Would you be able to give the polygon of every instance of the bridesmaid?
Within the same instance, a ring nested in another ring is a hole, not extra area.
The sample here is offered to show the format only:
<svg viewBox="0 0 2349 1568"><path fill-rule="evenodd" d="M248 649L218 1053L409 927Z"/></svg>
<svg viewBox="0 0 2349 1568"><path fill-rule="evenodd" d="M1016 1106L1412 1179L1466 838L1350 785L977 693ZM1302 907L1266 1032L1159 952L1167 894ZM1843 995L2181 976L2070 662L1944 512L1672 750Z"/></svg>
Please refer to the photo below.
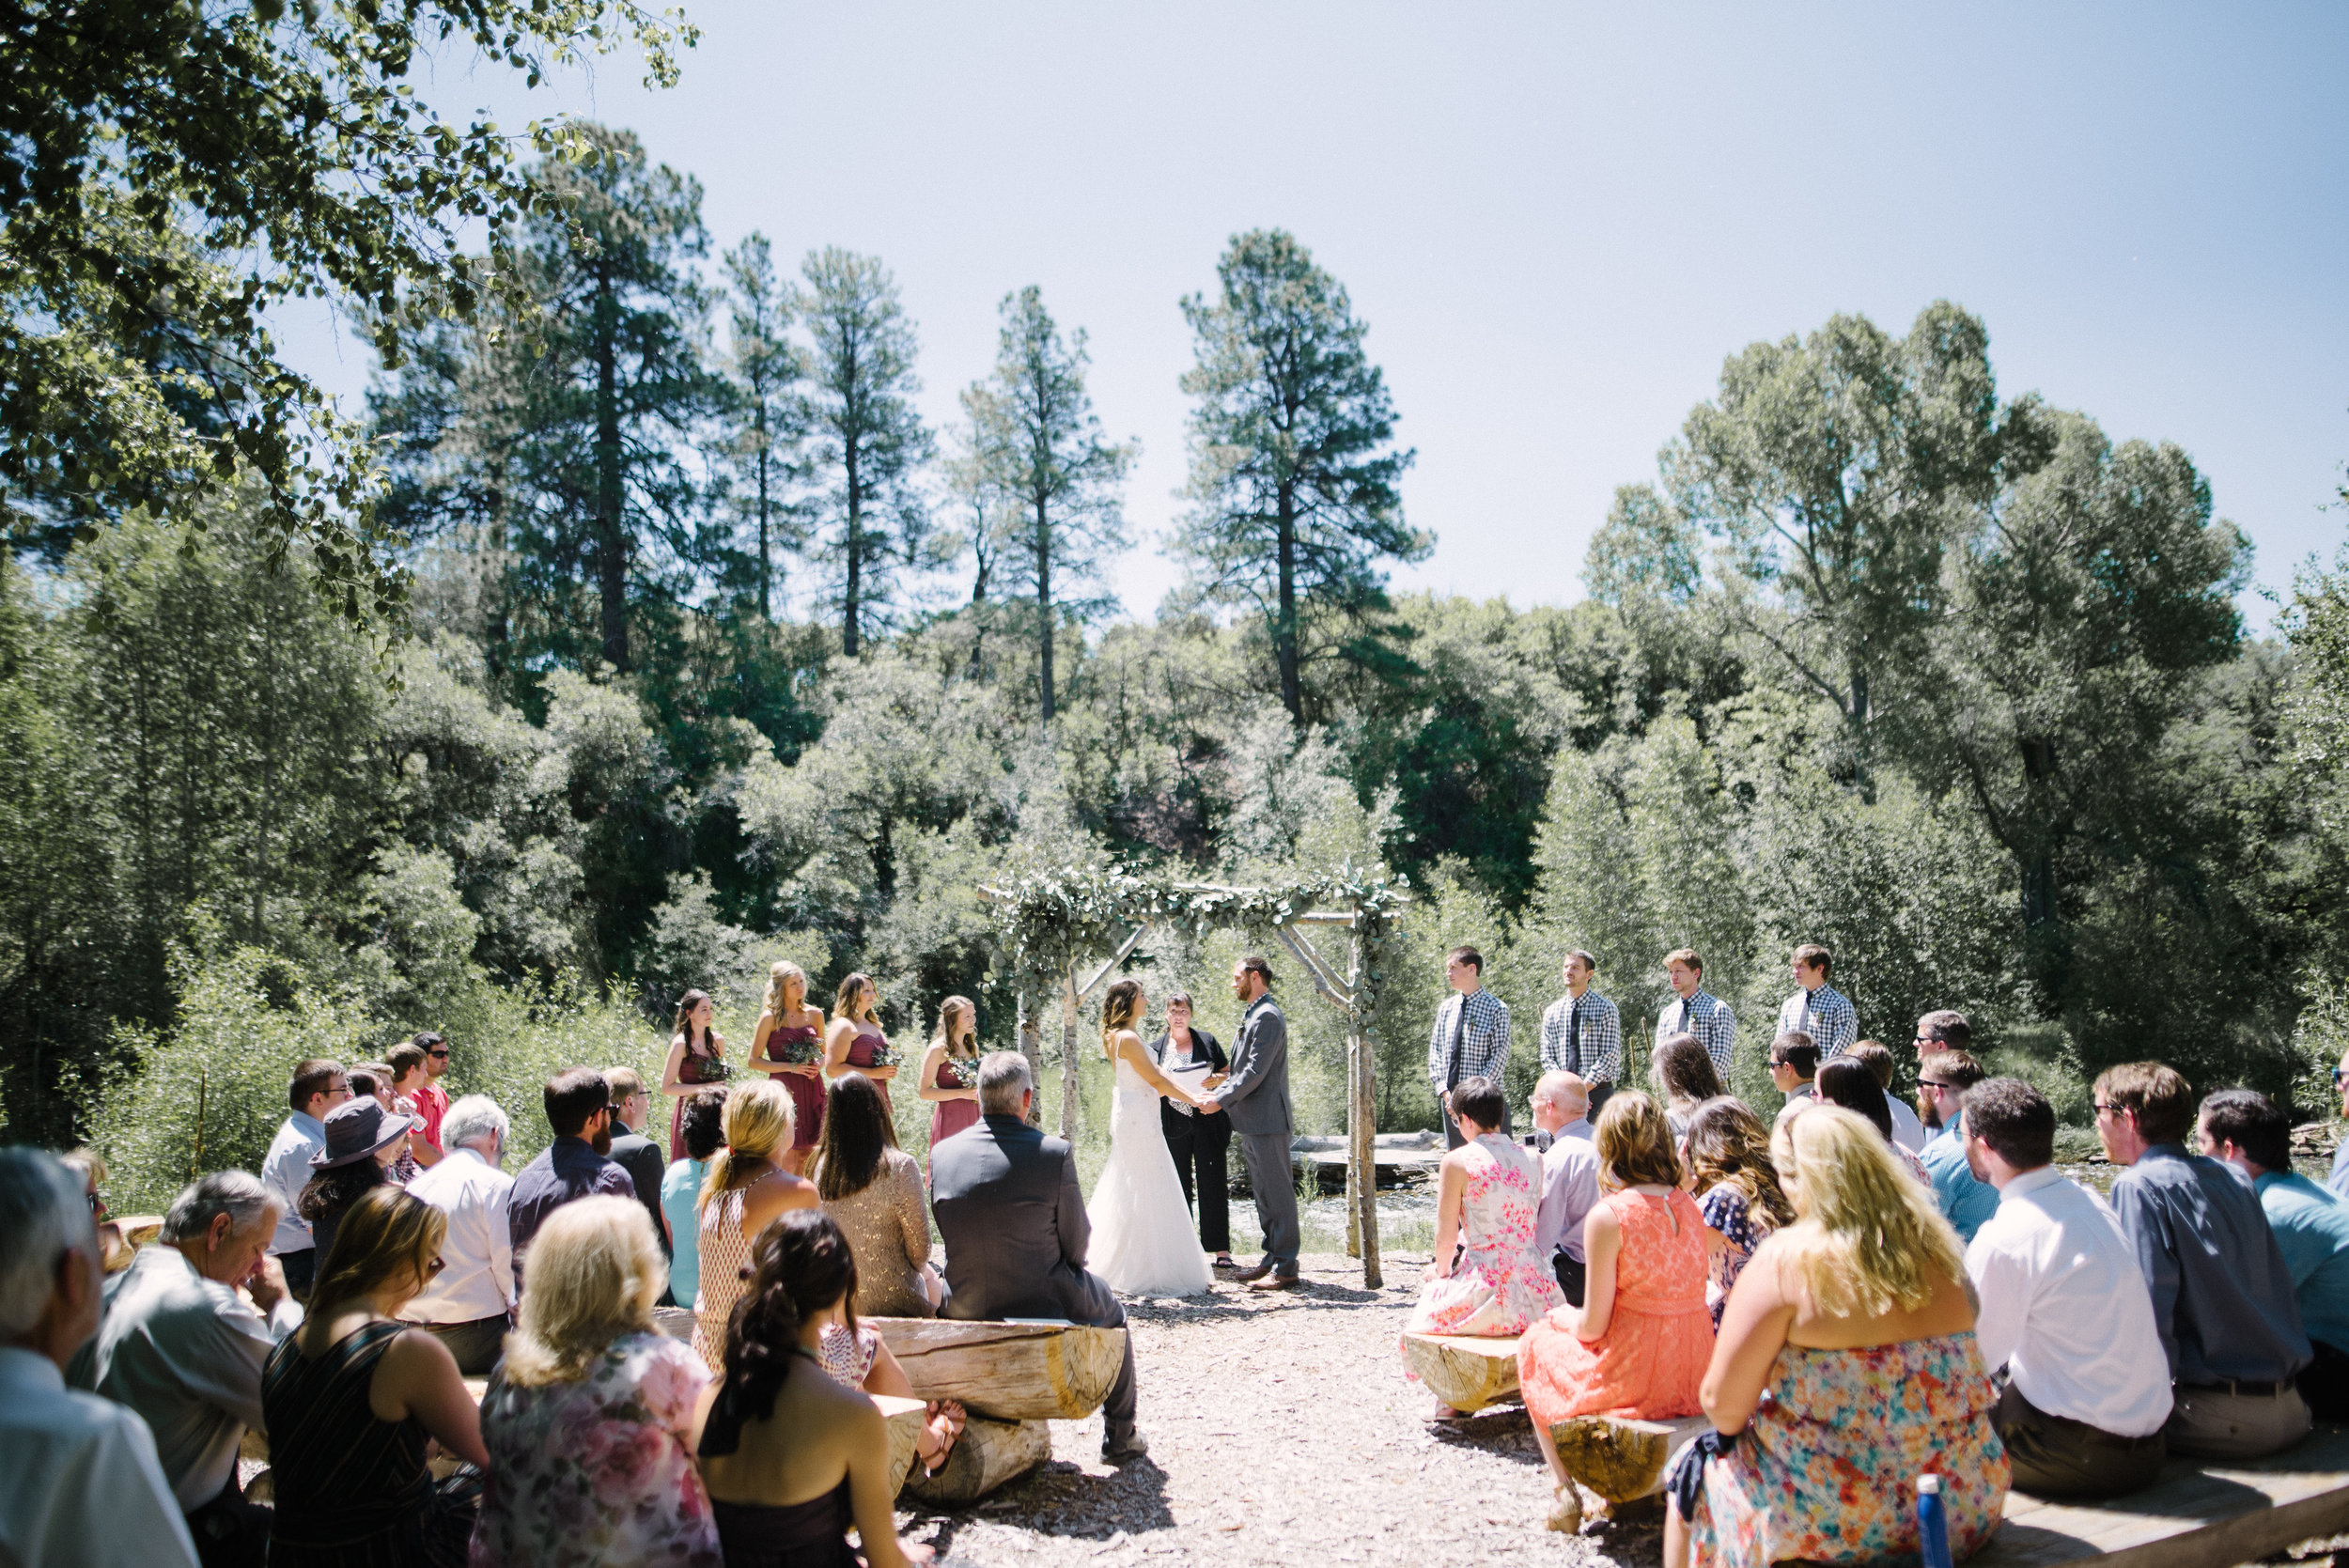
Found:
<svg viewBox="0 0 2349 1568"><path fill-rule="evenodd" d="M773 964L748 1059L749 1066L780 1079L795 1104L795 1141L782 1163L791 1175L803 1176L819 1139L826 1099L822 1041L826 1021L822 1009L806 1005L807 979L798 965L785 961Z"/></svg>
<svg viewBox="0 0 2349 1568"><path fill-rule="evenodd" d="M969 998L950 995L941 1004L938 1027L920 1065L918 1096L934 1104L929 1147L934 1151L940 1142L978 1121L975 1005Z"/></svg>
<svg viewBox="0 0 2349 1568"><path fill-rule="evenodd" d="M857 1069L878 1084L894 1126L894 1110L889 1083L898 1071L894 1063L881 1064L889 1046L877 1017L878 990L872 979L861 972L851 972L841 981L836 992L833 1017L828 1029L824 1070L827 1080L848 1069Z"/></svg>
<svg viewBox="0 0 2349 1568"><path fill-rule="evenodd" d="M680 1120L685 1099L699 1086L724 1079L723 1039L713 1032L714 1003L707 993L695 988L681 996L677 1012L673 1038L663 1070L661 1092L672 1099L673 1110L669 1158L672 1163L685 1157Z"/></svg>

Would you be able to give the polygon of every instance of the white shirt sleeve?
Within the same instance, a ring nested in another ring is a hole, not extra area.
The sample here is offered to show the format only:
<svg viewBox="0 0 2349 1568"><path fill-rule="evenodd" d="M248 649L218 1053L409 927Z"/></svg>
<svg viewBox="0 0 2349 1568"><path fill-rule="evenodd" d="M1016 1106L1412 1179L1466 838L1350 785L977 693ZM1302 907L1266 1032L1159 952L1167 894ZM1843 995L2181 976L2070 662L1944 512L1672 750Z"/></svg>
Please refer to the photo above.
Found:
<svg viewBox="0 0 2349 1568"><path fill-rule="evenodd" d="M1968 1273L1980 1298L1975 1331L1984 1369L1994 1373L2008 1362L2020 1342L2029 1314L2032 1286L2028 1260L2013 1248L2001 1245L1998 1228L1985 1224L1968 1247L1966 1258Z"/></svg>

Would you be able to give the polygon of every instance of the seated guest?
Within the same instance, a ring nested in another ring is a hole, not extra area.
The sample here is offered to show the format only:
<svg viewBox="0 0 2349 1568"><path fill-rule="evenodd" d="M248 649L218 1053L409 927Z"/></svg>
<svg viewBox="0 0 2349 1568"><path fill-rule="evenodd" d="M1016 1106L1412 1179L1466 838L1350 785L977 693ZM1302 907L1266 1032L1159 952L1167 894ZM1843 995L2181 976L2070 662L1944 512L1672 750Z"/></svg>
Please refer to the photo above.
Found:
<svg viewBox="0 0 2349 1568"><path fill-rule="evenodd" d="M2343 1138L2338 1142L2326 1185L2334 1191L2349 1197L2349 1138ZM2333 1084L2341 1117L2349 1122L2349 1054L2345 1054L2333 1067Z"/></svg>
<svg viewBox="0 0 2349 1568"><path fill-rule="evenodd" d="M692 1310L698 1287L698 1230L696 1204L708 1161L723 1141L723 1120L726 1091L723 1085L692 1093L686 1098L677 1120L685 1156L669 1166L661 1181L661 1210L669 1245L669 1281L667 1303Z"/></svg>
<svg viewBox="0 0 2349 1568"><path fill-rule="evenodd" d="M1709 1050L1695 1035L1682 1033L1669 1036L1657 1045L1651 1066L1651 1078L1665 1103L1667 1118L1676 1139L1685 1138L1690 1118L1701 1104L1728 1094Z"/></svg>
<svg viewBox="0 0 2349 1568"><path fill-rule="evenodd" d="M641 1074L624 1065L605 1070L614 1116L613 1138L609 1157L630 1174L639 1200L646 1210L658 1242L667 1250L660 1192L666 1167L663 1146L642 1133L649 1116L650 1099Z"/></svg>
<svg viewBox="0 0 2349 1568"><path fill-rule="evenodd" d="M1539 1153L1547 1153L1556 1140L1563 1137L1590 1141L1594 1135L1589 1117L1591 1088L1589 1082L1571 1071L1556 1070L1541 1074L1531 1095L1536 1129L1527 1140L1527 1145Z"/></svg>
<svg viewBox="0 0 2349 1568"><path fill-rule="evenodd" d="M821 1206L842 1227L856 1256L858 1284L854 1311L872 1316L934 1316L943 1287L929 1264L930 1233L920 1169L911 1157L894 1146L885 1107L878 1089L862 1074L850 1070L831 1081L817 1151L810 1170Z"/></svg>
<svg viewBox="0 0 2349 1568"><path fill-rule="evenodd" d="M2231 1167L2184 1147L2192 1121L2191 1089L2179 1074L2155 1063L2138 1063L2108 1068L2093 1082L2097 1131L2108 1158L2125 1169L2112 1185L2109 1201L2138 1254L2173 1386L2173 1409L2164 1433L2170 1452L2201 1457L2252 1458L2280 1452L2308 1433L2311 1416L2294 1380L2312 1360L2289 1270L2251 1184Z"/></svg>
<svg viewBox="0 0 2349 1568"><path fill-rule="evenodd" d="M930 1172L936 1219L947 1251L945 1317L978 1321L1018 1316L1056 1317L1097 1327L1124 1327L1126 1315L1112 1290L1083 1267L1090 1231L1071 1145L1027 1123L1034 1090L1026 1059L1017 1052L995 1052L983 1059L979 1078L981 1121L932 1148ZM1102 1458L1112 1463L1144 1454L1148 1445L1136 1429L1137 1391L1129 1334L1119 1373L1105 1402Z"/></svg>
<svg viewBox="0 0 2349 1568"><path fill-rule="evenodd" d="M270 1510L245 1501L238 1479L239 1448L246 1428L264 1431L260 1374L269 1353L303 1318L265 1250L277 1231L275 1205L258 1179L239 1170L205 1175L179 1193L165 1216L156 1243L143 1248L128 1269L108 1282L101 1331L74 1360L70 1381L135 1410L154 1436L158 1457L206 1566L263 1563L269 1536Z"/></svg>
<svg viewBox="0 0 2349 1568"><path fill-rule="evenodd" d="M260 1171L260 1177L280 1210L278 1231L271 1245L271 1254L278 1260L291 1294L299 1300L306 1297L318 1255L310 1225L300 1216L300 1196L314 1173L309 1159L324 1146L323 1117L352 1096L342 1065L329 1059L305 1059L297 1064L288 1090L291 1114L275 1133Z"/></svg>
<svg viewBox="0 0 2349 1568"><path fill-rule="evenodd" d="M502 1368L480 1405L481 1438L490 1459L472 1543L470 1568L548 1568L579 1563L589 1543L595 1562L614 1568L657 1564L719 1568L721 1557L715 1524L691 1447L696 1406L710 1376L694 1351L653 1327L650 1309L665 1286L666 1265L640 1203L599 1195L566 1205L547 1219L532 1250L519 1323Z"/></svg>
<svg viewBox="0 0 2349 1568"><path fill-rule="evenodd" d="M2266 1096L2246 1089L2217 1092L2203 1101L2199 1121L2201 1153L2234 1165L2249 1176L2288 1269L2313 1358L2295 1380L2314 1417L2326 1420L2349 1419L2349 1202L2291 1170L2290 1118Z"/></svg>
<svg viewBox="0 0 2349 1568"><path fill-rule="evenodd" d="M1892 1141L1913 1154L1921 1154L1926 1140L1926 1132L1916 1111L1891 1092L1895 1064L1891 1050L1881 1042L1868 1040L1859 1042L1844 1054L1847 1059L1860 1063L1871 1070L1885 1095L1892 1125Z"/></svg>
<svg viewBox="0 0 2349 1568"><path fill-rule="evenodd" d="M1920 1063L1919 1110L1929 1138L1919 1157L1934 1187L1940 1208L1963 1242L1969 1242L1999 1205L1998 1190L1973 1175L1965 1150L1962 1106L1964 1094L1987 1076L1977 1061L1961 1048L1929 1050Z"/></svg>
<svg viewBox="0 0 2349 1568"><path fill-rule="evenodd" d="M474 1514L474 1476L463 1469L437 1486L426 1461L428 1441L473 1467L487 1466L475 1405L444 1344L397 1318L434 1272L447 1222L439 1209L387 1183L365 1192L351 1206L320 1263L305 1323L274 1349L264 1368L261 1398L271 1440L274 1498L269 1568L347 1568L351 1562L427 1568L463 1562Z"/></svg>
<svg viewBox="0 0 2349 1568"><path fill-rule="evenodd" d="M411 1192L443 1212L448 1230L440 1253L443 1268L403 1312L404 1320L423 1326L449 1348L464 1376L487 1376L502 1353L515 1295L508 1209L514 1181L500 1169L511 1125L506 1114L489 1095L467 1095L448 1108L442 1122L445 1157L408 1186Z"/></svg>
<svg viewBox="0 0 2349 1568"><path fill-rule="evenodd" d="M541 1106L554 1139L548 1148L527 1165L507 1193L508 1229L516 1292L521 1290L528 1247L544 1219L564 1203L590 1195L635 1197L637 1188L628 1172L608 1157L614 1135L610 1088L602 1075L588 1067L571 1067L555 1074L544 1086Z"/></svg>
<svg viewBox="0 0 2349 1568"><path fill-rule="evenodd" d="M1874 1072L1849 1054L1820 1065L1813 1084L1816 1102L1837 1105L1862 1116L1885 1138L1895 1157L1920 1184L1930 1188L1933 1181L1917 1156L1894 1141L1890 1104Z"/></svg>
<svg viewBox="0 0 2349 1568"><path fill-rule="evenodd" d="M121 1564L194 1568L198 1560L180 1507L158 1462L156 1443L145 1421L132 1410L94 1394L67 1389L63 1370L100 1327L102 1272L92 1213L82 1177L50 1154L21 1147L0 1147L0 1561L53 1568L113 1568Z"/></svg>
<svg viewBox="0 0 2349 1568"><path fill-rule="evenodd" d="M1710 1241L1706 1299L1717 1330L1729 1294L1761 1239L1794 1219L1794 1213L1779 1183L1771 1158L1770 1135L1749 1107L1732 1096L1719 1096L1701 1105L1690 1121L1685 1142L1689 1191L1695 1198L1705 1227L1719 1240Z"/></svg>
<svg viewBox="0 0 2349 1568"><path fill-rule="evenodd" d="M1434 1255L1424 1268L1420 1295L1404 1332L1493 1337L1517 1336L1563 1298L1547 1259L1536 1250L1543 1170L1533 1155L1515 1144L1503 1131L1502 1090L1493 1079L1469 1076L1450 1091L1452 1115L1464 1141L1445 1155L1439 1166L1439 1199ZM1459 1412L1439 1404L1435 1413L1439 1420L1454 1419Z"/></svg>
<svg viewBox="0 0 2349 1568"><path fill-rule="evenodd" d="M711 1159L696 1202L696 1243L699 1258L694 1345L713 1374L722 1370L727 1322L745 1287L752 1242L771 1222L788 1210L817 1206L815 1185L789 1172L784 1163L793 1145L795 1115L792 1094L771 1079L744 1081L730 1087L721 1118L726 1143Z"/></svg>
<svg viewBox="0 0 2349 1568"><path fill-rule="evenodd" d="M418 1119L387 1112L373 1096L355 1095L327 1114L323 1145L309 1157L315 1173L302 1190L299 1201L303 1219L310 1224L320 1265L332 1245L341 1218L365 1191L393 1180L392 1172L403 1155Z"/></svg>
<svg viewBox="0 0 2349 1568"><path fill-rule="evenodd" d="M1772 1082L1785 1096L1785 1102L1776 1117L1780 1125L1815 1099L1815 1079L1819 1063L1817 1048L1808 1035L1795 1032L1777 1035L1768 1050L1767 1064Z"/></svg>
<svg viewBox="0 0 2349 1568"><path fill-rule="evenodd" d="M2010 1467L1988 1418L1996 1398L1977 1347L1962 1255L1929 1192L1907 1176L1874 1126L1842 1107L1816 1106L1786 1121L1773 1136L1773 1157L1798 1219L1764 1240L1733 1291L1702 1389L1702 1407L1716 1428L1684 1450L1669 1479L1664 1560L1668 1568L1697 1562L1759 1568L1792 1558L1819 1562L1915 1561L1920 1551L1914 1487L1921 1473L1938 1473L1952 1556L1967 1558L1999 1526Z"/></svg>
<svg viewBox="0 0 2349 1568"><path fill-rule="evenodd" d="M795 1214L759 1233L744 1309L728 1326L719 1383L701 1395L693 1442L726 1562L790 1568L855 1568L860 1559L846 1538L855 1529L866 1568L897 1568L932 1560L930 1547L901 1543L895 1536L889 1437L879 1409L868 1396L820 1372L825 1366L825 1336L854 1289L854 1256L838 1227L819 1212Z"/></svg>
<svg viewBox="0 0 2349 1568"><path fill-rule="evenodd" d="M1556 1422L1581 1414L1662 1421L1696 1413L1699 1386L1715 1336L1705 1304L1707 1234L1696 1203L1679 1187L1682 1173L1669 1123L1657 1101L1639 1091L1617 1091L1602 1110L1595 1134L1604 1196L1586 1220L1586 1300L1580 1309L1561 1305L1527 1330L1519 1350L1519 1382L1534 1431L1559 1491L1572 1486L1549 1436Z"/></svg>
<svg viewBox="0 0 2349 1568"><path fill-rule="evenodd" d="M1598 1200L1599 1162L1595 1143L1588 1135L1568 1135L1566 1113L1572 1103L1572 1086L1556 1080L1579 1078L1566 1073L1545 1073L1535 1087L1532 1102L1537 1140L1546 1133L1550 1137L1541 1157L1542 1183L1534 1242L1534 1256L1547 1261L1568 1305L1582 1305L1586 1269L1584 1241L1585 1219Z"/></svg>
<svg viewBox="0 0 2349 1568"><path fill-rule="evenodd" d="M2172 1407L2168 1371L2155 1328L2153 1305L2132 1244L2106 1203L2053 1169L2054 1110L2037 1090L2015 1079L1994 1079L1976 1084L1967 1095L1966 1148L1983 1178L2000 1193L2000 1203L1967 1250L1967 1266L1981 1303L1977 1335L1984 1364L2009 1375L1993 1421L2006 1446L2016 1489L2043 1498L2092 1498L2119 1496L2151 1484L2166 1457L2162 1428Z"/></svg>

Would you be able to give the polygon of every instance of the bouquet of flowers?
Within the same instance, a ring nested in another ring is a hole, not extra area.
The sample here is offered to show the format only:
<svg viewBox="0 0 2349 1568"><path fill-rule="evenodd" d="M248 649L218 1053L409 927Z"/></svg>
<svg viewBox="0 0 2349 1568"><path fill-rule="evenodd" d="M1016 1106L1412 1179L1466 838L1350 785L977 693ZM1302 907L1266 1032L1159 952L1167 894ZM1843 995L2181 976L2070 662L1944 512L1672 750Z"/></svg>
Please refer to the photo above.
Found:
<svg viewBox="0 0 2349 1568"><path fill-rule="evenodd" d="M801 1066L815 1065L821 1061L823 1054L823 1044L820 1036L807 1037L796 1037L782 1043L782 1054L775 1058L776 1043L770 1035L768 1047L770 1056L789 1065Z"/></svg>
<svg viewBox="0 0 2349 1568"><path fill-rule="evenodd" d="M979 1075L979 1063L975 1059L948 1055L942 1060L939 1075L941 1087L970 1089L976 1087Z"/></svg>
<svg viewBox="0 0 2349 1568"><path fill-rule="evenodd" d="M894 1067L900 1064L899 1055L896 1050L884 1040L882 1044L875 1048L872 1066L877 1068Z"/></svg>
<svg viewBox="0 0 2349 1568"><path fill-rule="evenodd" d="M693 1058L697 1064L695 1070L697 1082L704 1085L725 1081L731 1075L731 1065L722 1058L714 1056Z"/></svg>

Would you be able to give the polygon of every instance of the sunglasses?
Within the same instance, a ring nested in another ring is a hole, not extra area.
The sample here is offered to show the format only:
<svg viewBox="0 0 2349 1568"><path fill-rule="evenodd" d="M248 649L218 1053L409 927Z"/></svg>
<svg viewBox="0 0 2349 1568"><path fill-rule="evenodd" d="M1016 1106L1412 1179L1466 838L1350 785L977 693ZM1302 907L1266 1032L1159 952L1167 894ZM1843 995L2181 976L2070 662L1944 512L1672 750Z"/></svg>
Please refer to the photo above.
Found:
<svg viewBox="0 0 2349 1568"><path fill-rule="evenodd" d="M451 1052L445 1048L427 1050L428 1057L441 1059L447 1059Z"/></svg>
<svg viewBox="0 0 2349 1568"><path fill-rule="evenodd" d="M2332 1079L2335 1084L2339 1085L2349 1079L2349 1072L2345 1072L2342 1068L2337 1067L2332 1071Z"/></svg>
<svg viewBox="0 0 2349 1568"><path fill-rule="evenodd" d="M1961 1086L1942 1080L1921 1079L1919 1081L1921 1088L1927 1088L1944 1090L1958 1090Z"/></svg>
<svg viewBox="0 0 2349 1568"><path fill-rule="evenodd" d="M431 1262L428 1269L428 1276L435 1276L443 1271L446 1266L444 1259L436 1256Z"/></svg>

